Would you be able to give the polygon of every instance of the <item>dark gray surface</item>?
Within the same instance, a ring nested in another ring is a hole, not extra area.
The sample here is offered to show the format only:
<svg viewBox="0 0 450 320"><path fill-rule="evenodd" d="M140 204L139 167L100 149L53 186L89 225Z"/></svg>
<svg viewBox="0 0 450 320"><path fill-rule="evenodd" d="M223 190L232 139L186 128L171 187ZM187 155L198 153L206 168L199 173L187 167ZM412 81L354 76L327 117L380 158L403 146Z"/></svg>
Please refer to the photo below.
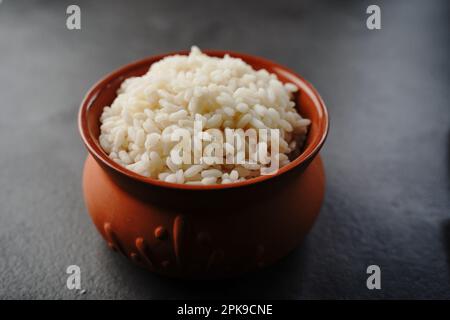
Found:
<svg viewBox="0 0 450 320"><path fill-rule="evenodd" d="M382 7L382 31L369 31L365 26L365 9L372 2L356 1L249 1L234 4L230 1L149 1L145 3L131 1L21 1L3 0L0 6L0 89L1 105L0 128L0 298L93 298L124 299L245 297L252 298L450 298L450 239L449 160L450 156L449 85L449 1L374 1ZM171 280L147 273L107 249L86 213L81 194L81 171L86 152L77 133L76 117L78 106L86 90L103 75L128 62L150 55L188 48L193 44L205 48L228 49L264 56L294 69L311 81L323 96L330 112L331 130L322 154L327 170L327 195L320 217L303 246L278 264L263 272L226 282L188 282ZM72 263L81 266L84 295L67 290L65 268ZM80 4L82 11L82 31L70 31L65 28L66 6L72 3ZM382 268L382 291L368 291L365 285L366 266L376 264Z"/></svg>

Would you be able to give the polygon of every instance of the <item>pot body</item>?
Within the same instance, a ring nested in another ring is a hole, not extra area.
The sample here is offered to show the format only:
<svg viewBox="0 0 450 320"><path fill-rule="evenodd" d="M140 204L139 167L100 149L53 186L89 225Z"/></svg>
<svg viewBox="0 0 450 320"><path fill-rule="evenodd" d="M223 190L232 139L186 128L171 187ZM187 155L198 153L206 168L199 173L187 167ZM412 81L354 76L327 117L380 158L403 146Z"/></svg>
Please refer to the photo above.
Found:
<svg viewBox="0 0 450 320"><path fill-rule="evenodd" d="M309 163L296 170L292 170L265 182L236 188L217 190L185 190L156 186L139 182L124 176L99 162L89 155L85 164L83 176L83 191L88 210L98 230L111 248L119 252L136 263L152 271L169 276L185 278L216 278L229 277L269 265L283 257L299 244L311 227L319 212L324 195L325 177L321 159L318 155Z"/></svg>

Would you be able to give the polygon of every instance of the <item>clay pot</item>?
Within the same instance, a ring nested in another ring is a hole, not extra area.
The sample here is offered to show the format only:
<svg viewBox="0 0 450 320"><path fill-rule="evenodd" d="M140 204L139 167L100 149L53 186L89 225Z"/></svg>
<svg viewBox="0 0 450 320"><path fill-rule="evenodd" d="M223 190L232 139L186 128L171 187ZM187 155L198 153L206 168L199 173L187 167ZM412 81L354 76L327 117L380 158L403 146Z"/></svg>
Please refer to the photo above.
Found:
<svg viewBox="0 0 450 320"><path fill-rule="evenodd" d="M109 247L149 270L165 275L186 278L214 278L231 276L272 264L297 246L311 227L319 212L324 194L324 170L318 153L324 142L328 131L328 117L326 108L320 96L310 84L290 70L275 63L258 57L237 53L221 51L205 51L208 55L221 57L225 54L241 58L256 69L264 68L278 76L281 81L293 83L299 87L299 92L295 97L299 113L312 120L303 151L300 156L271 176L262 176L239 183L224 185L200 186L172 184L141 176L120 166L109 158L99 145L99 120L103 107L111 104L122 81L128 77L144 75L151 64L172 53L148 58L125 66L105 77L91 88L82 102L79 114L79 127L82 138L89 152L84 168L83 189L86 205L94 223Z"/></svg>

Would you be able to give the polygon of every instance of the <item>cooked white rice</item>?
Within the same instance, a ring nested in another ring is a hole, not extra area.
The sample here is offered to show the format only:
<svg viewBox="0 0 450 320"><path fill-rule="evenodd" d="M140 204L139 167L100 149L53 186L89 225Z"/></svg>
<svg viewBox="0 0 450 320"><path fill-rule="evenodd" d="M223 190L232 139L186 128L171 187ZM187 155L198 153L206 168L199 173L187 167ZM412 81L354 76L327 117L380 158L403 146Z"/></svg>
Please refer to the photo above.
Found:
<svg viewBox="0 0 450 320"><path fill-rule="evenodd" d="M210 57L203 53L196 47L192 47L189 56L176 55L167 57L152 65L146 75L127 79L123 82L116 98L111 106L106 106L100 118L101 124L100 144L110 158L128 169L141 175L175 183L198 184L225 184L245 180L260 175L261 164L184 164L176 165L171 157L170 152L178 142L171 141L171 133L178 128L186 128L193 134L194 119L201 119L205 129L216 128L223 131L227 128L279 129L280 137L278 158L280 167L290 162L289 157L297 156L305 137L310 120L302 118L296 111L292 95L298 88L292 83L282 84L276 76L263 69L257 71L240 59L227 56L223 58Z"/></svg>

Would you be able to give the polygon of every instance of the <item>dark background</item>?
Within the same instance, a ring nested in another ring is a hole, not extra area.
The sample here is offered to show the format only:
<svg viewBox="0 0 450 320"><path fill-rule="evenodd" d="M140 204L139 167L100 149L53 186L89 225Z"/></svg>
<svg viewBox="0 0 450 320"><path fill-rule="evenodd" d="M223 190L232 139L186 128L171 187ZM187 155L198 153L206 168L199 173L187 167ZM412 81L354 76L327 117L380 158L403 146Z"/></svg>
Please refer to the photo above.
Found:
<svg viewBox="0 0 450 320"><path fill-rule="evenodd" d="M79 298L136 299L173 298L279 298L296 299L339 298L450 298L450 202L449 15L449 1L169 1L32 1L3 0L0 9L0 298ZM86 152L77 130L77 110L84 93L103 75L133 60L174 50L188 49L193 43L204 49L228 49L263 56L290 67L311 81L322 95L329 109L331 124L329 136L322 153L327 175L326 197L320 216L304 244L281 262L264 271L229 281L190 282L167 279L148 273L108 250L87 215L81 192L81 174ZM72 263L81 266L83 294L67 289L65 268ZM66 27L66 7L74 3L80 5L82 12L82 31L69 31ZM379 4L382 11L382 30L371 31L366 28L366 9L369 4ZM366 289L366 267L372 264L380 265L382 273L382 290Z"/></svg>

